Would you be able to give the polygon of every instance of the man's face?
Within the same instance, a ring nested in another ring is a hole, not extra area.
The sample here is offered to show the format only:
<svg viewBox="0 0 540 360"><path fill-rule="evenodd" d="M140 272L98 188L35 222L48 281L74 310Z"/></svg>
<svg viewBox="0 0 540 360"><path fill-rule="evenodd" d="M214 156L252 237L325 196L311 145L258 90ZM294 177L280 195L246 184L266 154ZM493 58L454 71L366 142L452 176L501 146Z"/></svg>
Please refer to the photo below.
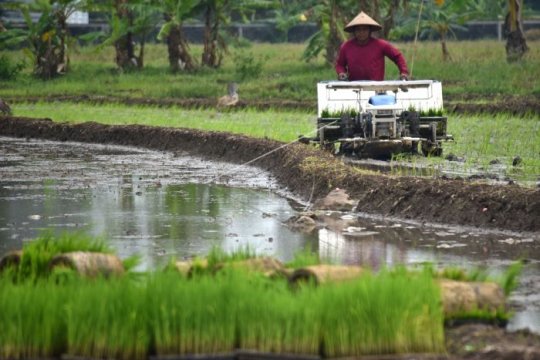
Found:
<svg viewBox="0 0 540 360"><path fill-rule="evenodd" d="M355 26L354 31L354 35L357 41L361 43L365 42L369 39L370 35L370 27L367 25L358 25L360 26Z"/></svg>

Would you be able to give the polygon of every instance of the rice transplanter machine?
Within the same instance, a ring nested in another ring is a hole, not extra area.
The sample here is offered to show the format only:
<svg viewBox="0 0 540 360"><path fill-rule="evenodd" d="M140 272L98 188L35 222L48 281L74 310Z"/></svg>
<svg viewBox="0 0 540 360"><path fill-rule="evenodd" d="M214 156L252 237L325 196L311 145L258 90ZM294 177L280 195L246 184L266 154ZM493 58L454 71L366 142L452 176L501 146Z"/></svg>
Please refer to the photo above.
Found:
<svg viewBox="0 0 540 360"><path fill-rule="evenodd" d="M339 154L359 157L388 158L393 154L410 152L415 154L419 147L425 156L442 156L442 141L454 140L447 132L447 119L443 114L442 85L438 80L424 80L400 81L324 81L317 84L318 107L317 128L317 136L308 140Z"/></svg>

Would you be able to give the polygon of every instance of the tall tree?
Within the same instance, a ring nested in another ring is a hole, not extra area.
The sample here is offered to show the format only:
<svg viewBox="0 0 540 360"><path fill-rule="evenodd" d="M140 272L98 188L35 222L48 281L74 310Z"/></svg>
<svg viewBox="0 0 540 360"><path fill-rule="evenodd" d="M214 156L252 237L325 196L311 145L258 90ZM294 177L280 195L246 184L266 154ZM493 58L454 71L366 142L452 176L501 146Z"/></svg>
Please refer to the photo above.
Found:
<svg viewBox="0 0 540 360"><path fill-rule="evenodd" d="M527 46L523 31L521 15L522 10L521 1L519 0L508 0L508 14L506 15L504 28L507 40L506 43L506 53L508 62L514 62L520 60L528 50L528 46Z"/></svg>

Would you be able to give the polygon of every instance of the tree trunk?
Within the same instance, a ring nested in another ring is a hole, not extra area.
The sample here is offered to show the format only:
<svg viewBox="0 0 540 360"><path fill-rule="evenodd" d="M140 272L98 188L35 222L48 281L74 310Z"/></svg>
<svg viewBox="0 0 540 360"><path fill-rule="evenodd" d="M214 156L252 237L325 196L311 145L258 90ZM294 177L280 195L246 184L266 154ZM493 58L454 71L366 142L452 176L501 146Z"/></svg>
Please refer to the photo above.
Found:
<svg viewBox="0 0 540 360"><path fill-rule="evenodd" d="M171 29L167 39L168 52L170 67L172 72L177 72L180 70L184 70L191 71L195 69L195 65L192 57L189 52L189 46L186 40L180 25L174 25Z"/></svg>
<svg viewBox="0 0 540 360"><path fill-rule="evenodd" d="M451 56L448 50L446 40L446 35L445 33L441 33L440 36L441 36L441 40L442 56L444 62L450 61L451 60Z"/></svg>
<svg viewBox="0 0 540 360"><path fill-rule="evenodd" d="M507 62L515 62L521 60L524 55L528 50L528 46L527 46L523 31L521 17L521 0L509 0L509 12L506 17L504 27L507 40L506 45Z"/></svg>
<svg viewBox="0 0 540 360"><path fill-rule="evenodd" d="M219 19L217 15L216 10L212 5L207 5L205 13L204 45L202 57L202 64L209 67L218 68L221 62L221 57L218 51L218 39Z"/></svg>
<svg viewBox="0 0 540 360"><path fill-rule="evenodd" d="M68 37L67 18L65 13L60 11L56 13L56 17L59 30L60 41L60 45L58 51L58 59L59 63L57 65L57 73L65 73L68 71L69 61L69 57L67 56L66 49L67 48L66 41Z"/></svg>
<svg viewBox="0 0 540 360"><path fill-rule="evenodd" d="M127 70L135 68L138 66L138 61L134 53L134 46L131 31L129 33L123 36L116 40L114 44L116 55L115 60L116 64L119 68L123 70Z"/></svg>

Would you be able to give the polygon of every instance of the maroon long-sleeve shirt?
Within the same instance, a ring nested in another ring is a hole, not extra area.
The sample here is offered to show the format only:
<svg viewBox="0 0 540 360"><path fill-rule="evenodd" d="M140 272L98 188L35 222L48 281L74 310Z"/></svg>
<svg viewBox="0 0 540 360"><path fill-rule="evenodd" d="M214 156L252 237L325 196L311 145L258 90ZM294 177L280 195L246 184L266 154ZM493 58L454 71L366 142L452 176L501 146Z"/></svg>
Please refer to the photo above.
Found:
<svg viewBox="0 0 540 360"><path fill-rule="evenodd" d="M403 56L399 50L383 39L370 38L366 44L361 45L353 38L342 44L335 67L337 74L344 73L348 74L350 80L369 80L380 81L384 80L385 68L385 56L392 60L399 68L400 74L408 74L407 64Z"/></svg>

